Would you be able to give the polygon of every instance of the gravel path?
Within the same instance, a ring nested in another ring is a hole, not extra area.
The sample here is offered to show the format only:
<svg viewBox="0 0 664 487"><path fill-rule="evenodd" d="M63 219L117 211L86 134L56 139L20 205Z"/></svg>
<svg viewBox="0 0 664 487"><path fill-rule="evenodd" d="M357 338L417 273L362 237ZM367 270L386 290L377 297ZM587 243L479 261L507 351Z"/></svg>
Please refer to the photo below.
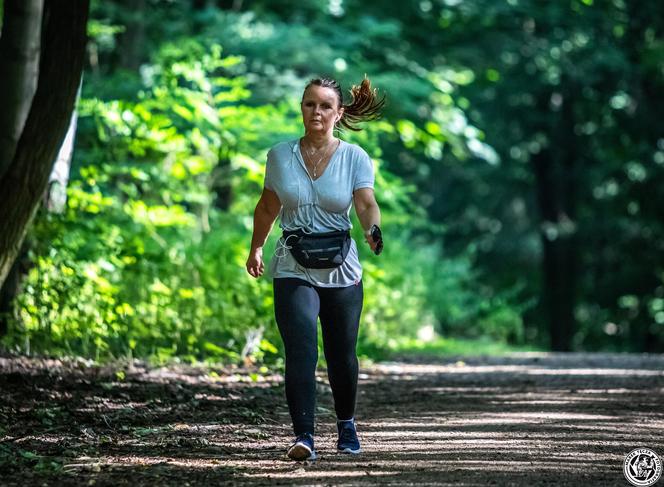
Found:
<svg viewBox="0 0 664 487"><path fill-rule="evenodd" d="M664 457L664 355L560 354L517 354L500 357L463 357L437 360L413 359L362 367L357 417L364 454L354 458L334 452L335 430L331 398L323 373L319 378L317 448L320 458L316 462L295 463L286 458L284 450L291 438L288 415L283 398L283 381L280 375L247 375L251 370L178 367L151 369L139 364L128 367L94 367L84 363L18 358L0 358L0 484L9 486L42 485L351 485L569 485L628 486L622 472L624 456L636 447L648 447Z"/></svg>

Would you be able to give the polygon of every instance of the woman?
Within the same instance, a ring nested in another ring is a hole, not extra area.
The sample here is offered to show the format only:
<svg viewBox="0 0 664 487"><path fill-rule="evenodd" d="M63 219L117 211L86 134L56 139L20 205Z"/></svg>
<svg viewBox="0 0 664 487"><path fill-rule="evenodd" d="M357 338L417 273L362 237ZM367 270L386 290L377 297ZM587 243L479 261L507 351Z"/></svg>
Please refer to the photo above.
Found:
<svg viewBox="0 0 664 487"><path fill-rule="evenodd" d="M279 241L269 272L273 278L275 315L285 349L285 383L287 400L296 438L288 450L288 456L295 460L316 459L314 447L315 375L317 360L317 321L320 316L324 347L337 418L338 435L337 447L340 452L355 454L361 452L354 419L358 374L358 363L355 350L363 299L362 272L355 243L347 232L351 227L349 213L352 202L365 233L366 241L377 255L383 247L379 229L380 211L373 193L374 176L372 163L365 150L334 137L334 129L340 127L357 130L355 123L378 119L385 99L378 100L367 79L351 89L352 103L344 105L340 85L332 79L312 79L304 90L301 105L304 136L297 140L278 144L268 152L264 189L254 212L254 229L246 269L255 279L264 273L263 246L278 215L284 235Z"/></svg>

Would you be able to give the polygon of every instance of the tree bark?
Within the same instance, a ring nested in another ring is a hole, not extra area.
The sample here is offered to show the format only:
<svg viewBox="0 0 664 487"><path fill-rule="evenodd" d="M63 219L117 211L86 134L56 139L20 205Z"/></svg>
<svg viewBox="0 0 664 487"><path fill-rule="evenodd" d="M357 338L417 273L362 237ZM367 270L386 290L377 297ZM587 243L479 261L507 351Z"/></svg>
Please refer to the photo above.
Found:
<svg viewBox="0 0 664 487"><path fill-rule="evenodd" d="M12 318L13 304L15 299L21 291L23 281L29 270L31 265L30 261L27 257L29 245L28 241L25 240L17 257L14 262L10 271L2 286L0 286L0 337L4 336L8 333L9 327L9 323Z"/></svg>
<svg viewBox="0 0 664 487"><path fill-rule="evenodd" d="M118 41L119 45L120 63L120 67L132 71L138 71L144 59L145 51L146 34L145 30L146 14L146 4L145 0L123 0L122 3L128 13L128 18L125 27L124 33L120 35Z"/></svg>
<svg viewBox="0 0 664 487"><path fill-rule="evenodd" d="M230 156L224 155L219 158L217 165L213 170L211 176L211 180L210 191L216 195L214 201L214 207L222 211L229 211L232 201L232 186L230 182L231 178L231 165Z"/></svg>
<svg viewBox="0 0 664 487"><path fill-rule="evenodd" d="M558 211L559 200L552 189L556 180L555 171L551 152L546 149L532 157L535 168L539 204L542 218L541 240L543 248L543 303L546 311L551 345L551 349L555 351L570 351L573 332L575 327L573 310L574 306L574 291L575 273L574 266L575 246L573 236L563 234L560 229L565 225L564 221L567 217Z"/></svg>
<svg viewBox="0 0 664 487"><path fill-rule="evenodd" d="M661 21L662 7L657 4L649 5L645 8L637 2L626 2L626 9L629 20L624 38L624 48L632 65L639 67L633 71L629 84L629 93L634 99L635 106L633 114L623 122L622 126L627 128L632 138L634 146L644 146L655 152L662 135L661 124L661 115L664 110L664 102L662 98L662 77L657 74L662 65L651 59L649 63L644 62L644 54L649 50L646 32L650 29L654 31L656 37L661 38L664 27ZM661 352L663 337L652 324L652 318L642 319L629 325L629 342L639 345L640 351L651 353ZM651 263L651 271L641 276L639 286L641 295L654 294L661 281L657 270L662 264L662 251L644 243L639 260ZM664 221L664 207L661 203L656 191L648 191L645 187L640 216L643 225L648 225L646 218L660 222ZM648 315L646 300L642 300L641 315ZM660 20L657 24L659 28L655 27L652 20L656 18Z"/></svg>
<svg viewBox="0 0 664 487"><path fill-rule="evenodd" d="M53 168L50 175L47 190L44 196L44 205L49 212L54 213L63 213L66 208L67 196L66 192L69 180L75 138L77 127L78 113L75 108L72 113L69 126L65 138L56 158ZM80 84L76 97L77 103L80 98L81 88Z"/></svg>
<svg viewBox="0 0 664 487"><path fill-rule="evenodd" d="M532 158L536 180L537 197L542 221L541 238L543 249L543 302L547 315L551 347L552 351L570 351L572 347L572 340L576 327L574 312L576 297L578 246L576 234L576 159L574 127L573 98L570 90L565 98L555 127L550 127L548 131L551 142L549 147L543 149ZM548 110L548 94L546 100L538 104L538 110Z"/></svg>
<svg viewBox="0 0 664 487"><path fill-rule="evenodd" d="M40 33L42 22L43 0L5 0L4 7L2 35L0 39L0 108L0 178L7 171L15 154L20 136L25 124L37 86L40 52Z"/></svg>
<svg viewBox="0 0 664 487"><path fill-rule="evenodd" d="M27 230L46 188L53 164L68 128L81 76L86 42L86 30L89 6L89 0L45 0L41 36L42 51L37 89L11 165L0 179L0 194L4 196L0 204L0 286L3 283L16 257Z"/></svg>

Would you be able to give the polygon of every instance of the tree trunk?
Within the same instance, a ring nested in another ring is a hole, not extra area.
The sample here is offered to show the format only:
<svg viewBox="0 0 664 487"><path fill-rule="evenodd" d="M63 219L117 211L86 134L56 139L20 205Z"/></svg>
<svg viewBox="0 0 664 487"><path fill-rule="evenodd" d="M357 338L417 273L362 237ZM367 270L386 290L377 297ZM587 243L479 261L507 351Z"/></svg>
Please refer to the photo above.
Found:
<svg viewBox="0 0 664 487"><path fill-rule="evenodd" d="M60 149L50 176L48 186L44 196L44 205L49 212L62 213L66 207L66 191L68 183L77 124L77 113L75 109L72 114L70 124L64 141ZM0 288L0 337L7 334L14 301L21 291L24 278L32 266L28 256L28 240L25 238L18 256L14 262L6 280ZM80 97L81 85L78 86L77 101Z"/></svg>
<svg viewBox="0 0 664 487"><path fill-rule="evenodd" d="M661 57L658 63L653 55L649 62L644 62L645 53L649 51L647 31L653 29L653 18L661 18L662 8L653 4L645 8L637 2L626 2L626 9L629 20L623 42L631 64L640 67L632 72L632 77L629 81L629 93L634 99L634 113L621 124L631 136L634 146L646 146L654 153L662 136L661 115L664 110L664 102L662 98L662 78L657 74L661 68ZM629 324L629 341L634 344L638 344L640 351L648 353L661 353L664 338L652 323L652 318L642 319L638 322ZM645 246L640 259L646 262L651 262L651 271L640 278L640 291L641 295L656 294L655 290L661 283L658 270L662 261L662 250ZM653 221L664 221L664 207L656 191L649 191L644 188L645 195L643 201L652 200L648 207L642 203L641 212L642 225L648 225L645 214ZM641 313L647 315L648 311L645 299L642 303ZM661 39L662 25L659 21L659 33Z"/></svg>
<svg viewBox="0 0 664 487"><path fill-rule="evenodd" d="M213 206L222 211L229 211L232 201L231 170L232 172L230 157L226 155L219 158L217 165L213 170L211 176L211 180L210 191L215 195Z"/></svg>
<svg viewBox="0 0 664 487"><path fill-rule="evenodd" d="M0 179L9 168L14 157L20 136L25 124L37 86L40 52L40 33L42 22L43 0L5 0L4 9L2 35L0 39L0 108Z"/></svg>
<svg viewBox="0 0 664 487"><path fill-rule="evenodd" d="M66 136L56 158L52 171L49 178L48 187L44 197L44 204L47 210L52 213L64 213L66 206L67 196L66 192L68 184L77 126L78 113L75 108L72 113L70 122ZM79 101L81 90L81 85L79 85L76 100Z"/></svg>
<svg viewBox="0 0 664 487"><path fill-rule="evenodd" d="M125 27L125 31L119 38L120 67L137 72L141 65L144 59L146 37L145 32L146 4L146 0L124 0L120 3L125 4L125 8L128 13L128 18Z"/></svg>
<svg viewBox="0 0 664 487"><path fill-rule="evenodd" d="M572 340L576 327L574 312L576 297L577 265L578 256L576 232L576 161L573 106L573 97L568 93L563 102L561 115L556 126L549 130L551 143L549 147L543 149L532 157L536 179L536 191L542 220L541 229L541 239L543 247L543 303L547 313L551 344L551 349L555 351L570 351L572 347ZM545 103L539 103L538 110L548 110L549 96Z"/></svg>
<svg viewBox="0 0 664 487"><path fill-rule="evenodd" d="M85 51L89 0L45 0L41 36L42 49L37 90L11 165L0 179L0 193L3 197L0 206L0 286L4 282L23 241L27 230L46 188L53 163L67 131L81 76ZM4 59L0 59L0 65L4 63Z"/></svg>
<svg viewBox="0 0 664 487"><path fill-rule="evenodd" d="M23 244L19 253L8 275L0 289L0 337L5 336L9 329L9 323L11 319L13 304L14 300L21 290L23 279L30 269L30 262L27 257L28 251L28 244L26 239Z"/></svg>
<svg viewBox="0 0 664 487"><path fill-rule="evenodd" d="M564 234L565 225L569 225L567 216L559 211L560 200L552 189L556 181L555 168L550 151L544 150L532 157L535 168L539 204L542 217L541 239L543 247L543 303L546 311L552 351L571 351L571 340L575 326L573 310L574 304L575 271L574 267L575 245L573 236Z"/></svg>

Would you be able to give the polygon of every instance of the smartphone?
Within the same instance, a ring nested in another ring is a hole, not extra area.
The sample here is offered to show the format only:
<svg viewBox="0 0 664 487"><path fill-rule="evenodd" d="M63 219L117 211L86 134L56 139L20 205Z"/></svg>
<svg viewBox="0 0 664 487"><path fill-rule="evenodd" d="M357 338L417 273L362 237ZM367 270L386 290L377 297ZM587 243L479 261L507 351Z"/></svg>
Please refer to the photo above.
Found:
<svg viewBox="0 0 664 487"><path fill-rule="evenodd" d="M373 240L377 245L374 251L375 254L378 255L382 252L383 248L383 244L382 233L379 227L374 224L370 230L371 236Z"/></svg>

